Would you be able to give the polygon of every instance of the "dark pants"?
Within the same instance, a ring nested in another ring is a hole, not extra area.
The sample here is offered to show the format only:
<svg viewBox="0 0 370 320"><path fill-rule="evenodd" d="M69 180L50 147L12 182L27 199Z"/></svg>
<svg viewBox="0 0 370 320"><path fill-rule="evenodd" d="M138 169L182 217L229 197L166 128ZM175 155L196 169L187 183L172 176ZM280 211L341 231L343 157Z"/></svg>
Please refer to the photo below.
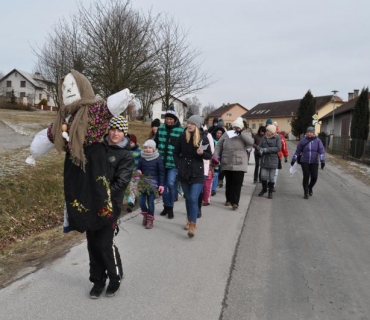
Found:
<svg viewBox="0 0 370 320"><path fill-rule="evenodd" d="M256 153L254 153L255 159L255 163L254 178L254 182L261 181L260 165L261 155Z"/></svg>
<svg viewBox="0 0 370 320"><path fill-rule="evenodd" d="M234 204L239 205L240 196L242 184L243 184L244 176L244 171L231 171L225 170L224 173L226 180L226 186L225 191L226 201L231 203L232 206Z"/></svg>
<svg viewBox="0 0 370 320"><path fill-rule="evenodd" d="M306 189L312 190L313 186L316 184L318 176L318 172L319 164L317 163L310 164L308 163L303 163L302 161L301 165L303 174L303 187L306 192L308 190Z"/></svg>
<svg viewBox="0 0 370 320"><path fill-rule="evenodd" d="M91 282L96 282L99 280L104 279L108 276L110 280L118 281L122 278L123 274L121 259L118 250L113 241L115 229L110 225L106 225L100 229L92 231L86 231L87 244L90 262L90 276L89 278Z"/></svg>

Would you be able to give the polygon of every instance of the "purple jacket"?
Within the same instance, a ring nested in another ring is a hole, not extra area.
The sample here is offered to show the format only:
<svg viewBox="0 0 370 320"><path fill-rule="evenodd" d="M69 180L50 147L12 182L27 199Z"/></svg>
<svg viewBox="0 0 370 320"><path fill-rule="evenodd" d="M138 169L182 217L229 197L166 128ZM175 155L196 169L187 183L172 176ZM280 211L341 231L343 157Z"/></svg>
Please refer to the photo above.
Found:
<svg viewBox="0 0 370 320"><path fill-rule="evenodd" d="M293 162L297 161L297 158L299 154L303 151L301 162L306 163L316 163L321 162L325 162L325 150L323 145L320 139L316 137L311 138L305 137L305 138L301 140L297 146L297 148L294 155L292 159Z"/></svg>

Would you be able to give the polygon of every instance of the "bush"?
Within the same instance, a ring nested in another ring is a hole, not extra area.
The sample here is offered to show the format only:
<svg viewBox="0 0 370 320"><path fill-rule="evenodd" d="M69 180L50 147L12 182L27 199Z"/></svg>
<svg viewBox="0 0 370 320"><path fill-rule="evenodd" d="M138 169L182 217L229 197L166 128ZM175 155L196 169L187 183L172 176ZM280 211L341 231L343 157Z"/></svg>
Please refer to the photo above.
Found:
<svg viewBox="0 0 370 320"><path fill-rule="evenodd" d="M38 106L47 106L48 104L47 105L47 101L44 97L43 100L42 98L38 104Z"/></svg>

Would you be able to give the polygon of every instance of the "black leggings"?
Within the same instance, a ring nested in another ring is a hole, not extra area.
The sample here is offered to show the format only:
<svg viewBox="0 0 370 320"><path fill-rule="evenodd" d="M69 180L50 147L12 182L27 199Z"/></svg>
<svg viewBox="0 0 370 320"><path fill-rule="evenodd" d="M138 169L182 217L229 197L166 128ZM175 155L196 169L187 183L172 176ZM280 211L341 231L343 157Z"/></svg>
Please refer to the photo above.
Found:
<svg viewBox="0 0 370 320"><path fill-rule="evenodd" d="M303 188L306 189L312 190L313 186L316 184L318 176L318 172L319 164L317 163L313 163L311 164L302 162L301 164L303 175Z"/></svg>

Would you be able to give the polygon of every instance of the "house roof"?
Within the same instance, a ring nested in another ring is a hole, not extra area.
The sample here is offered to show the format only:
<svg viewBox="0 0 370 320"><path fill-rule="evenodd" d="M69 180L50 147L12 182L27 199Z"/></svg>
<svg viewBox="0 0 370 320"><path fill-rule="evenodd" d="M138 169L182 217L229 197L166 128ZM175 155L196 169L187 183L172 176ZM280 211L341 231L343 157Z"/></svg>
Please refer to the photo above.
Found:
<svg viewBox="0 0 370 320"><path fill-rule="evenodd" d="M11 74L17 72L21 75L27 80L34 86L37 88L43 89L44 87L43 83L47 82L51 82L42 78L40 74L40 79L36 78L36 74L34 74L24 71L18 69L14 69L0 79L0 83L1 82Z"/></svg>
<svg viewBox="0 0 370 320"><path fill-rule="evenodd" d="M187 107L187 103L171 95L169 96L174 100L176 100L180 102L186 107ZM160 96L150 101L150 103L152 103L158 100L163 98L165 96L163 95L161 96Z"/></svg>
<svg viewBox="0 0 370 320"><path fill-rule="evenodd" d="M241 105L242 104L236 103L231 103L226 104L223 104L222 106L215 110L207 116L206 120L216 117L220 117L228 111L234 107L238 105L239 106L244 109L248 112L248 109Z"/></svg>
<svg viewBox="0 0 370 320"><path fill-rule="evenodd" d="M355 98L347 102L335 109L335 115L343 114L344 113L354 109L356 103L358 99L358 97ZM324 120L329 118L332 117L333 113L333 111L330 112L318 120ZM369 101L370 99L370 92L368 95Z"/></svg>
<svg viewBox="0 0 370 320"><path fill-rule="evenodd" d="M296 115L301 101L303 99L295 99L293 100L289 100L274 102L265 103L261 103L252 108L251 110L242 116L249 119L254 118L262 118L285 117L291 117L292 115ZM325 105L331 101L332 101L332 95L325 96L321 96L315 97L316 103L316 109L319 110ZM336 97L336 101L340 102L343 101L340 97Z"/></svg>

